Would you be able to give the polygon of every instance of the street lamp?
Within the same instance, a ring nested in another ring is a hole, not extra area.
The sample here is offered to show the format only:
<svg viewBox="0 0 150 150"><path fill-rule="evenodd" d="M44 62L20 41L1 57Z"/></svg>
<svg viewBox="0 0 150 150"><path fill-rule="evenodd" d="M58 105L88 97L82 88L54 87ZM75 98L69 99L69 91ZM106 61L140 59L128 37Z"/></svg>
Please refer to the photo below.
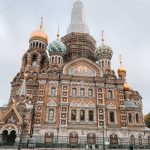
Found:
<svg viewBox="0 0 150 150"><path fill-rule="evenodd" d="M103 150L105 150L105 138L104 135L105 137L104 133L105 129L103 125L102 130L103 128Z"/></svg>
<svg viewBox="0 0 150 150"><path fill-rule="evenodd" d="M21 112L23 113L22 116L22 120L21 129L20 138L18 146L18 150L21 150L22 146L23 133L24 127L24 122L26 109L25 107L24 110Z"/></svg>
<svg viewBox="0 0 150 150"><path fill-rule="evenodd" d="M33 137L33 131L34 125L35 111L35 102L32 104L28 104L27 106L30 111L31 109L31 123L29 137L30 135L28 142L28 146L29 148L33 148L35 145L35 139ZM30 103L31 101L31 96L30 98Z"/></svg>

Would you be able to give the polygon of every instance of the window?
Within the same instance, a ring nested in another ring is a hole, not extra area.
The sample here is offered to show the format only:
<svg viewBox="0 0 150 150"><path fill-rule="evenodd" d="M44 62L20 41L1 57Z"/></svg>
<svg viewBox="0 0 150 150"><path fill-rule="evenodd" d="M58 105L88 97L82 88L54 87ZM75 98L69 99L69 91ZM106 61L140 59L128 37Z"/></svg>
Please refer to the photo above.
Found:
<svg viewBox="0 0 150 150"><path fill-rule="evenodd" d="M91 97L93 96L93 91L94 90L90 89L88 91L88 96Z"/></svg>
<svg viewBox="0 0 150 150"><path fill-rule="evenodd" d="M83 97L85 96L85 89L81 88L80 91L80 96Z"/></svg>
<svg viewBox="0 0 150 150"><path fill-rule="evenodd" d="M131 135L130 140L130 144L135 144L135 139L133 135Z"/></svg>
<svg viewBox="0 0 150 150"><path fill-rule="evenodd" d="M84 110L80 110L80 121L85 121L85 111Z"/></svg>
<svg viewBox="0 0 150 150"><path fill-rule="evenodd" d="M139 120L139 116L140 115L136 114L136 121L138 124Z"/></svg>
<svg viewBox="0 0 150 150"><path fill-rule="evenodd" d="M139 145L142 145L142 138L140 134L138 138L139 142Z"/></svg>
<svg viewBox="0 0 150 150"><path fill-rule="evenodd" d="M104 61L102 61L102 67L104 67Z"/></svg>
<svg viewBox="0 0 150 150"><path fill-rule="evenodd" d="M113 93L110 89L108 92L108 98L112 98L111 99L113 98Z"/></svg>
<svg viewBox="0 0 150 150"><path fill-rule="evenodd" d="M56 89L57 88L53 87L51 89L51 96L56 96Z"/></svg>
<svg viewBox="0 0 150 150"><path fill-rule="evenodd" d="M54 57L52 57L52 63L54 63Z"/></svg>
<svg viewBox="0 0 150 150"><path fill-rule="evenodd" d="M77 96L77 90L78 89L74 88L72 90L72 96L75 97Z"/></svg>
<svg viewBox="0 0 150 150"><path fill-rule="evenodd" d="M52 109L49 110L49 115L48 119L49 121L53 121L54 119L54 110Z"/></svg>
<svg viewBox="0 0 150 150"><path fill-rule="evenodd" d="M115 122L115 117L114 112L110 112L110 122Z"/></svg>
<svg viewBox="0 0 150 150"><path fill-rule="evenodd" d="M32 67L35 67L36 66L36 62L37 56L35 55L33 55L32 62Z"/></svg>
<svg viewBox="0 0 150 150"><path fill-rule="evenodd" d="M130 112L128 115L128 119L129 123L132 123L132 114Z"/></svg>
<svg viewBox="0 0 150 150"><path fill-rule="evenodd" d="M94 113L91 109L89 112L89 121L94 121Z"/></svg>
<svg viewBox="0 0 150 150"><path fill-rule="evenodd" d="M72 109L74 110L71 110L71 119L72 121L76 121L76 110Z"/></svg>

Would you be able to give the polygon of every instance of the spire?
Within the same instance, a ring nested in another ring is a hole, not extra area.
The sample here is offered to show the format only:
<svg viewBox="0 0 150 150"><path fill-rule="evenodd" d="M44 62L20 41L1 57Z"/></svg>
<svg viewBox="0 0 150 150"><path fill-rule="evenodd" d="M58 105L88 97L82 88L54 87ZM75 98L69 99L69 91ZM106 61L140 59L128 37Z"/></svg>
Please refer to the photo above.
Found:
<svg viewBox="0 0 150 150"><path fill-rule="evenodd" d="M60 35L59 31L59 27L58 25L57 36L57 38L58 40Z"/></svg>
<svg viewBox="0 0 150 150"><path fill-rule="evenodd" d="M41 21L40 28L42 30L44 30L43 21L43 17L41 17Z"/></svg>
<svg viewBox="0 0 150 150"><path fill-rule="evenodd" d="M88 33L89 33L89 29L86 23L85 13L84 6L81 0L76 0L73 6L72 10L71 23L68 28L67 31L68 34L72 32Z"/></svg>
<svg viewBox="0 0 150 150"><path fill-rule="evenodd" d="M120 62L120 66L122 66L122 55L120 53L119 58Z"/></svg>
<svg viewBox="0 0 150 150"><path fill-rule="evenodd" d="M104 31L102 30L101 37L101 41L103 45L104 43Z"/></svg>
<svg viewBox="0 0 150 150"><path fill-rule="evenodd" d="M18 94L21 98L21 96L26 96L27 92L26 91L26 78L25 80L26 76L26 73L24 76L24 79L18 92Z"/></svg>

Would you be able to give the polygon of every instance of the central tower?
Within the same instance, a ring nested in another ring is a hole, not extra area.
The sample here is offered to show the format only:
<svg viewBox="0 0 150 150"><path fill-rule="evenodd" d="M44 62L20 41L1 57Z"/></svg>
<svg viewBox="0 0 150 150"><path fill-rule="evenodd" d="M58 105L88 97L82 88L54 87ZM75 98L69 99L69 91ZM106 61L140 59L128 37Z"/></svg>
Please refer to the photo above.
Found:
<svg viewBox="0 0 150 150"><path fill-rule="evenodd" d="M86 20L84 7L83 2L82 4L81 0L77 0L74 4L73 6L71 19L71 23L68 28L67 30L67 34L71 33L72 32L88 33L89 33L89 29L86 23Z"/></svg>
<svg viewBox="0 0 150 150"><path fill-rule="evenodd" d="M66 45L67 49L66 53L64 57L64 60L67 62L71 60L76 59L82 57L88 58L89 59L93 61L95 61L94 55L95 47L95 43L96 43L93 37L89 35L89 29L86 23L86 20L84 6L81 0L76 0L73 6L72 10L71 23L68 28L67 31L67 35L62 38L63 43Z"/></svg>

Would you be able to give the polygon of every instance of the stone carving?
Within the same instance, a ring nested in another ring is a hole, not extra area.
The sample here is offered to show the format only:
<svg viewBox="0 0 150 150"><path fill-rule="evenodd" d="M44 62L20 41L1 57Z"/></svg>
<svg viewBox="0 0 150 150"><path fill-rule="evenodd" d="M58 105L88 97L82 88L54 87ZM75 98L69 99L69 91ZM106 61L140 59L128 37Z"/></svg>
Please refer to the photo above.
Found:
<svg viewBox="0 0 150 150"><path fill-rule="evenodd" d="M96 75L95 71L92 70L85 66L81 65L80 65L76 67L72 69L71 69L69 74L71 75L78 76L85 76L92 77L96 76Z"/></svg>

